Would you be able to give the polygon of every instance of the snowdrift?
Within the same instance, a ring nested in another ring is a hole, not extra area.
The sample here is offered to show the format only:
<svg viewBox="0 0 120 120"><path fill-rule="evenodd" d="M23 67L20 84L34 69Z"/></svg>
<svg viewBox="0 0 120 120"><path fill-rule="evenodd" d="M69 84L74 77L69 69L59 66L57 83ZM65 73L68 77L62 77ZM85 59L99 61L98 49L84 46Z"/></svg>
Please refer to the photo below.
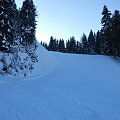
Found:
<svg viewBox="0 0 120 120"><path fill-rule="evenodd" d="M35 78L39 78L44 76L48 74L56 67L57 63L57 62L54 56L47 51L41 44L37 43L37 47L38 45L36 52L37 57L38 55L38 62L34 64L34 70L33 68L32 72L28 72L27 76L24 76L20 74L18 74L15 76L11 75L10 77L10 75L2 77L1 75L0 78L1 81L0 82L4 82L14 80L31 80ZM25 55L24 53L22 57L26 56Z"/></svg>
<svg viewBox="0 0 120 120"><path fill-rule="evenodd" d="M31 72L33 73L28 74L25 79L24 77L23 80L26 80L35 79L35 77L38 78L45 76L51 72L52 71L53 71L57 64L57 60L51 53L50 55L50 51L49 53L41 44L38 44L38 47L36 53L38 57L38 63L35 64L35 67L33 71Z"/></svg>

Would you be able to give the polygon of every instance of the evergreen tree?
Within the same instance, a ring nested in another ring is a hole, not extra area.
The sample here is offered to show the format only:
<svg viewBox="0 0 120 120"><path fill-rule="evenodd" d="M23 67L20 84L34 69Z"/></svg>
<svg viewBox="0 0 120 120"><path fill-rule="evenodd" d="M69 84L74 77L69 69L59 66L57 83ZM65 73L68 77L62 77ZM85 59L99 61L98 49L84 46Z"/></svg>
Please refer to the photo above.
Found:
<svg viewBox="0 0 120 120"><path fill-rule="evenodd" d="M0 50L4 51L8 50L6 51L10 51L11 47L14 43L15 38L16 36L15 31L16 27L15 29L16 20L17 16L16 18L17 13L16 15L17 10L16 5L14 0L0 0Z"/></svg>
<svg viewBox="0 0 120 120"><path fill-rule="evenodd" d="M80 50L80 42L77 41L76 46L76 53L79 54Z"/></svg>
<svg viewBox="0 0 120 120"><path fill-rule="evenodd" d="M35 16L36 16L34 7L33 2L32 0L28 0L24 1L23 6L23 8L26 6L26 13L27 13L26 15L24 9L23 9L20 11L20 15L19 17L19 12L17 9L15 2L15 0L0 0L0 50L2 51L9 52L9 54L3 53L3 56L1 56L2 58L0 59L1 63L3 66L3 68L1 68L1 73L2 75L9 74L13 73L14 75L20 71L22 71L22 74L24 69L26 70L26 73L33 68L33 62L37 62L37 57L34 53L34 51L31 52L29 49L33 47L29 47L28 51L30 51L29 54L26 54L26 57L22 58L19 56L18 52L21 53L19 52L23 53L20 42L21 36L22 38L22 42L26 42L26 44L30 43L30 40L34 43L35 43L35 31L36 25ZM28 6L28 3L31 3L31 6L29 6L30 4ZM32 14L27 14L29 13L34 13ZM36 44L33 45L36 46ZM21 20L20 18L21 16ZM27 33L26 31L27 29ZM30 34L31 32L31 36ZM29 41L27 41L28 39ZM9 63L8 61L9 59ZM23 29L20 29L21 28Z"/></svg>
<svg viewBox="0 0 120 120"><path fill-rule="evenodd" d="M82 48L82 44L78 41L77 40L76 47L76 53L78 54L82 54L83 52Z"/></svg>
<svg viewBox="0 0 120 120"><path fill-rule="evenodd" d="M103 15L101 23L102 23L102 31L101 29L102 33L102 51L103 53L101 54L109 55L113 55L112 51L112 47L111 32L111 13L108 9L107 6L104 6L102 14Z"/></svg>
<svg viewBox="0 0 120 120"><path fill-rule="evenodd" d="M70 42L69 38L66 42L66 52L69 53L70 53Z"/></svg>
<svg viewBox="0 0 120 120"><path fill-rule="evenodd" d="M101 43L102 45L101 40L101 32L100 34L99 29L96 34L95 47L95 53L97 54L101 54Z"/></svg>
<svg viewBox="0 0 120 120"><path fill-rule="evenodd" d="M51 35L49 45L48 49L51 51L57 51L58 45L56 39L52 38L54 37L52 36Z"/></svg>
<svg viewBox="0 0 120 120"><path fill-rule="evenodd" d="M120 14L118 10L115 10L114 14L112 18L112 42L113 54L116 59L116 56L119 56L120 58Z"/></svg>
<svg viewBox="0 0 120 120"><path fill-rule="evenodd" d="M22 38L21 43L27 47L29 46L29 50L32 46L34 49L36 42L35 34L36 32L36 15L37 17L36 11L35 4L34 6L33 0L25 0L23 3L22 7L20 11L20 22L21 32L21 36Z"/></svg>
<svg viewBox="0 0 120 120"><path fill-rule="evenodd" d="M59 42L59 46L58 44L59 48L59 52L65 52L65 46L63 38L62 41L60 38Z"/></svg>
<svg viewBox="0 0 120 120"><path fill-rule="evenodd" d="M55 51L59 51L59 41L55 39Z"/></svg>
<svg viewBox="0 0 120 120"><path fill-rule="evenodd" d="M91 30L89 35L88 38L88 53L91 54L95 54L95 37L92 30Z"/></svg>
<svg viewBox="0 0 120 120"><path fill-rule="evenodd" d="M81 39L82 49L83 54L88 54L88 43L87 38L85 34L84 33Z"/></svg>
<svg viewBox="0 0 120 120"><path fill-rule="evenodd" d="M41 41L41 45L48 50L48 46L47 43Z"/></svg>
<svg viewBox="0 0 120 120"><path fill-rule="evenodd" d="M69 46L70 44L69 48L69 52L72 53L76 53L76 41L74 36L73 36L71 37L70 38L70 42Z"/></svg>
<svg viewBox="0 0 120 120"><path fill-rule="evenodd" d="M40 44L43 46L43 42L41 40Z"/></svg>
<svg viewBox="0 0 120 120"><path fill-rule="evenodd" d="M48 51L48 47L47 43L44 43L43 45Z"/></svg>

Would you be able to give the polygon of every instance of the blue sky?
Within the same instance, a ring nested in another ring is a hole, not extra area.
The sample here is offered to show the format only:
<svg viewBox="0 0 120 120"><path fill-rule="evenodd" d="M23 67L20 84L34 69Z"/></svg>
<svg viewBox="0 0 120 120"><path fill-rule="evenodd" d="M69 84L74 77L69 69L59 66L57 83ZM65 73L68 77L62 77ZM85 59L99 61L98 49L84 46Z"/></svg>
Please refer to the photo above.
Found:
<svg viewBox="0 0 120 120"><path fill-rule="evenodd" d="M38 41L42 41L41 40L48 43L49 41L50 36L52 36L59 39L62 38L65 40L69 39L69 37L73 36L77 39L75 40L80 40L81 37L84 32L87 36L88 35L90 30L92 29L95 33L99 28L100 30L101 26L100 22L102 17L101 13L104 5L107 5L110 11L113 13L115 9L120 10L120 0L33 0L37 8L37 15L38 13L37 22L38 20L37 25L36 36ZM18 7L21 7L23 0L16 0L16 3Z"/></svg>

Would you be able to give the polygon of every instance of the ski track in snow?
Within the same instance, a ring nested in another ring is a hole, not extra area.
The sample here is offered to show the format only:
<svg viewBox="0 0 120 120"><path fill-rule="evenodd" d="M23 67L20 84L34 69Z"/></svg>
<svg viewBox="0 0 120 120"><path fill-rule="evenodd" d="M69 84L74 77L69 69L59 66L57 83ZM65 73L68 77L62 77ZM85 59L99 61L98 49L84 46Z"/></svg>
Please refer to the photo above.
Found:
<svg viewBox="0 0 120 120"><path fill-rule="evenodd" d="M40 53L39 62L37 66L36 64L36 69L31 75L24 79L19 78L19 80L15 79L11 81L10 79L6 80L5 81L1 80L0 89L0 120L120 120L120 76L119 72L120 70L120 66L118 65L112 60L108 57L102 56L76 55L65 54L46 51L44 48L40 47L38 51ZM44 69L42 72L42 68ZM8 84L1 84L6 83Z"/></svg>

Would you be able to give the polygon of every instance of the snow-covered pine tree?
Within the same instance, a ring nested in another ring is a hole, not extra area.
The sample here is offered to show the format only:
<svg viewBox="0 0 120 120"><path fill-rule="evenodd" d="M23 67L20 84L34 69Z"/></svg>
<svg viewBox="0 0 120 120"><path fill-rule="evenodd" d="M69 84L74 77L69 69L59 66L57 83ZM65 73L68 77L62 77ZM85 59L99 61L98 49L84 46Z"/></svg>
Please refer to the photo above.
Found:
<svg viewBox="0 0 120 120"><path fill-rule="evenodd" d="M36 39L35 35L36 31L36 16L37 16L36 12L36 8L33 2L33 0L25 0L23 3L22 7L20 11L20 19L21 35L22 39L21 40L22 45L24 45L27 49L28 47L28 51L35 49L36 43Z"/></svg>
<svg viewBox="0 0 120 120"><path fill-rule="evenodd" d="M0 0L0 49L1 51L5 51L9 52L8 51L10 52L11 47L14 43L15 35L15 26L14 28L15 22L16 12L17 8L16 10L16 5L14 0Z"/></svg>

